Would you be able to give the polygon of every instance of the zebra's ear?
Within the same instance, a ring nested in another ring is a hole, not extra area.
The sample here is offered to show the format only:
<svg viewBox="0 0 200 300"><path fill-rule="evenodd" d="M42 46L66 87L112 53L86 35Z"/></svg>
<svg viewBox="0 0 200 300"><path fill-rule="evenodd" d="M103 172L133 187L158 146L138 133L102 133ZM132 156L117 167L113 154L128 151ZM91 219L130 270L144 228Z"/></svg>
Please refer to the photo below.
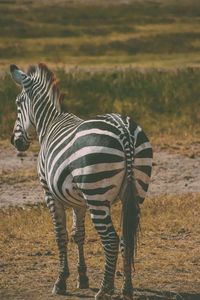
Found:
<svg viewBox="0 0 200 300"><path fill-rule="evenodd" d="M27 75L22 71L15 65L11 64L13 65L10 65L10 71L12 78L17 84L22 85L24 80L29 76Z"/></svg>

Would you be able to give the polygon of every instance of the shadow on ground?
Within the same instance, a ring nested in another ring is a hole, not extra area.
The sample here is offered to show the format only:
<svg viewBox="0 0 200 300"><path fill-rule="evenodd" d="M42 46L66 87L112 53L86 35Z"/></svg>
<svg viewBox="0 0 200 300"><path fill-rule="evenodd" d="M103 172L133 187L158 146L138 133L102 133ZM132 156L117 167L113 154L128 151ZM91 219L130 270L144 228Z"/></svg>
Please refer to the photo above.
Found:
<svg viewBox="0 0 200 300"><path fill-rule="evenodd" d="M50 291L46 292L37 290L28 291L22 290L24 291L18 291L18 293L14 292L9 293L8 291L4 290L0 290L0 300L9 300L13 299L18 300L18 299L23 300L45 300L49 299L56 300L71 299L69 300L90 299L94 299L95 294L99 291L96 287L84 290L75 290L67 292L66 296L54 296L50 294ZM135 289L134 294L134 300L162 300L160 299L167 300L200 300L200 294L190 293L185 293L187 292L182 293L167 291L162 291L150 289ZM122 300L122 298L119 294L112 297L113 300Z"/></svg>

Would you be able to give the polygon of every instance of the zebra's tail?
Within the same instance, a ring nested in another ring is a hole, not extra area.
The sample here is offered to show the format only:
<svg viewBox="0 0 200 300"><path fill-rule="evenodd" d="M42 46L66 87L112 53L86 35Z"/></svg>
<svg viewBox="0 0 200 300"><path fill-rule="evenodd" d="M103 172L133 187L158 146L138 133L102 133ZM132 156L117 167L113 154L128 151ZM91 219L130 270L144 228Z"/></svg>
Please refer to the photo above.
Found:
<svg viewBox="0 0 200 300"><path fill-rule="evenodd" d="M128 255L131 259L131 260L134 265L134 255L136 251L137 247L137 242L139 225L140 217L140 209L137 197L137 193L133 171L134 147L134 142L131 138L129 131L127 130L124 135L123 143L124 145L124 149L126 160L126 176L123 185L123 190L121 195L122 205L122 232L124 248L124 255Z"/></svg>
<svg viewBox="0 0 200 300"><path fill-rule="evenodd" d="M130 120L129 125L124 130L123 142L125 155L126 159L126 176L124 182L121 196L122 204L122 231L124 248L125 254L127 250L128 255L131 255L132 263L134 263L134 256L136 252L137 248L137 243L140 224L140 208L139 204L144 200L147 191L151 173L152 153L152 149L148 139L145 134L143 130L134 122Z"/></svg>
<svg viewBox="0 0 200 300"><path fill-rule="evenodd" d="M126 253L131 256L132 262L133 264L134 262L134 257L137 247L137 243L138 235L140 220L140 208L137 199L136 191L133 179L129 179L131 180L127 180L125 189L124 189L122 205L122 230L124 249L124 254Z"/></svg>

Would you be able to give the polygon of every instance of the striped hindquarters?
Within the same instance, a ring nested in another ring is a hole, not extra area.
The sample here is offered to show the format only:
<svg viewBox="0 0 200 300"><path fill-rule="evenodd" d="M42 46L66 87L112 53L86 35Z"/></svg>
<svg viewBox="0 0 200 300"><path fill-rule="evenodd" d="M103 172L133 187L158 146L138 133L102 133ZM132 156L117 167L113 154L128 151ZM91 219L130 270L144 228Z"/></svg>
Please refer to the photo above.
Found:
<svg viewBox="0 0 200 300"><path fill-rule="evenodd" d="M132 121L130 123L130 129L132 138L133 136L134 142L134 154L133 169L133 173L135 181L136 191L137 189L138 199L139 203L142 203L145 199L149 184L152 170L152 164L153 154L152 147L146 135L139 125Z"/></svg>
<svg viewBox="0 0 200 300"><path fill-rule="evenodd" d="M108 124L112 125L117 130L119 135L118 137L122 144L125 157L126 165L126 175L128 180L133 178L136 189L138 202L141 203L144 201L149 186L152 168L152 164L153 154L152 147L146 135L140 126L137 125L130 117L124 116L117 114L108 114L101 116L97 116ZM124 185L122 190L122 194L126 187L125 180Z"/></svg>

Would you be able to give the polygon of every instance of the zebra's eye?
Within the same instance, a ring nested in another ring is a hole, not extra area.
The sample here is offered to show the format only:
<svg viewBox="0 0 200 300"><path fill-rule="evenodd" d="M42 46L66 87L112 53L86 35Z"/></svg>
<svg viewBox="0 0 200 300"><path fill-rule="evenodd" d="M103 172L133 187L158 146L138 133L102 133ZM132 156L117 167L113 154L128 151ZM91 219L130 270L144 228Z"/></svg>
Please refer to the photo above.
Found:
<svg viewBox="0 0 200 300"><path fill-rule="evenodd" d="M20 103L17 99L16 101L16 106L19 106L20 104Z"/></svg>

